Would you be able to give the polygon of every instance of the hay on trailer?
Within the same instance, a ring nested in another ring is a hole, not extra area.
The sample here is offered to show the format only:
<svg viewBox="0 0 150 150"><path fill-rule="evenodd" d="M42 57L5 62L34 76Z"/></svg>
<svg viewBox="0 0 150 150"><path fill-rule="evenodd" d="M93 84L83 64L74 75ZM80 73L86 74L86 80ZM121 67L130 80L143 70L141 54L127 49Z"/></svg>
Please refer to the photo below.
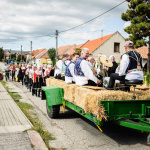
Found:
<svg viewBox="0 0 150 150"><path fill-rule="evenodd" d="M104 90L97 90L97 91L87 88L83 86L79 86L74 84L68 84L61 80L56 79L52 78L49 78L49 81L45 80L50 84L46 84L51 86L54 85L60 87L64 89L64 99L82 108L87 113L91 113L98 116L96 117L100 119L102 118L107 119L104 108L101 108L103 107L98 105L100 105L100 101L104 101L119 100L132 100L133 98L133 89L132 87L130 93L122 91L117 90L119 91L110 90L112 91ZM136 99L139 100L150 99L150 90L145 91L137 90L136 88L135 96L136 94Z"/></svg>

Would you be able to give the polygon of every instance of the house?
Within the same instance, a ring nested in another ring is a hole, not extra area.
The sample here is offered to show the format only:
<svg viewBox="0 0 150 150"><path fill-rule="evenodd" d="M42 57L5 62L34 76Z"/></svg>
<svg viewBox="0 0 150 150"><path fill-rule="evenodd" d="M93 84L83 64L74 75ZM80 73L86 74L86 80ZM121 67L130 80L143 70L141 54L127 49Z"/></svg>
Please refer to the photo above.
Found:
<svg viewBox="0 0 150 150"><path fill-rule="evenodd" d="M148 59L148 55L149 47L145 46L138 48L135 50L140 53L143 59L143 61L142 65L145 66L147 63Z"/></svg>
<svg viewBox="0 0 150 150"><path fill-rule="evenodd" d="M72 45L65 45L67 46L62 46L57 49L57 54L59 57L66 53L68 51L74 46Z"/></svg>
<svg viewBox="0 0 150 150"><path fill-rule="evenodd" d="M124 37L117 31L114 33L109 35L93 40L89 40L85 43L84 44L76 45L77 44L64 46L58 48L58 55L60 56L66 53L70 54L74 54L72 53L75 52L76 49L88 48L89 50L90 55L94 57L96 61L98 58L98 53L102 53L102 54L107 56L108 58L110 55L114 55L116 59L116 62L120 62L120 57L125 51L124 47L125 41Z"/></svg>
<svg viewBox="0 0 150 150"><path fill-rule="evenodd" d="M116 62L120 62L120 57L124 52L125 54L124 43L125 45L125 40L123 36L122 36L118 31L114 33L100 38L94 40L88 41L79 48L83 49L81 48L87 48L89 49L89 53L95 58L96 61L98 58L98 53L102 53L102 54L107 56L108 58L110 55L114 55L116 59Z"/></svg>
<svg viewBox="0 0 150 150"><path fill-rule="evenodd" d="M46 49L44 50L39 53L38 54L35 58L36 58L36 62L38 65L41 64L52 64L52 62L48 55L48 49Z"/></svg>
<svg viewBox="0 0 150 150"><path fill-rule="evenodd" d="M46 63L51 64L52 63L51 60L48 55L48 49L41 49L37 50L33 50L32 53L32 62L30 62L31 59L31 54L30 56L31 52L28 52L27 56L28 60L28 62L29 62L32 64L36 63L38 65Z"/></svg>
<svg viewBox="0 0 150 150"><path fill-rule="evenodd" d="M42 52L43 51L47 49L40 49L38 50L33 50L32 53L32 61L30 63L32 64L37 63L36 60L36 56ZM30 53L31 55L30 51L28 55L30 56L28 56L28 60L31 60L31 56ZM39 65L39 62L38 63Z"/></svg>

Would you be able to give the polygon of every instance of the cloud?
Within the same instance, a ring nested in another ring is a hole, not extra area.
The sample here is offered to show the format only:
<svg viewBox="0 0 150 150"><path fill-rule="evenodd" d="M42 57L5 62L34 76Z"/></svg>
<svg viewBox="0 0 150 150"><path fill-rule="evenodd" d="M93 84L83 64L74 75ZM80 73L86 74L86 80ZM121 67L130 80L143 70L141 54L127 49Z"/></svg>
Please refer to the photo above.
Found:
<svg viewBox="0 0 150 150"><path fill-rule="evenodd" d="M123 30L124 29L132 24L131 23L130 21L127 22L125 22L123 26Z"/></svg>
<svg viewBox="0 0 150 150"><path fill-rule="evenodd" d="M93 0L95 1L89 0L83 1L79 0L73 1L75 0L64 0L66 1L58 0L53 1L51 0L6 0L4 1L0 1L0 42L6 42L22 40L36 40L36 37L50 35L54 35L56 29L62 31L73 27L83 23L95 17L111 8L116 5L120 3L120 0L109 0L109 4L107 0ZM70 34L62 35L65 39L79 40L77 39L85 40L88 38L97 38L100 33L90 33L92 31L99 29L100 30L105 27L105 21L119 16L122 12L126 10L127 4L125 3L101 17L81 27L71 31L72 32L77 32L73 36ZM81 33L83 32L89 32L89 33Z"/></svg>

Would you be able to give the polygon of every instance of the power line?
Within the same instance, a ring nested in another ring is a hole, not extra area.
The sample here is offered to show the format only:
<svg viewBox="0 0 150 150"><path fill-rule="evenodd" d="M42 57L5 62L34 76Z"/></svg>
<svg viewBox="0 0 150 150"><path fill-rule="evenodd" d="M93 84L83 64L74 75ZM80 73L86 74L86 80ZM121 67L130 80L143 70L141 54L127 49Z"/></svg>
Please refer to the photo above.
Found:
<svg viewBox="0 0 150 150"><path fill-rule="evenodd" d="M68 45L70 45L66 43L60 36L59 34L58 38L61 39L62 42Z"/></svg>
<svg viewBox="0 0 150 150"><path fill-rule="evenodd" d="M72 30L79 27L92 21L105 14L114 9L122 4L126 2L127 1L124 1L120 3L112 8L101 14L88 21L85 22L77 26L64 30L59 32L60 33L65 32L71 30Z"/></svg>

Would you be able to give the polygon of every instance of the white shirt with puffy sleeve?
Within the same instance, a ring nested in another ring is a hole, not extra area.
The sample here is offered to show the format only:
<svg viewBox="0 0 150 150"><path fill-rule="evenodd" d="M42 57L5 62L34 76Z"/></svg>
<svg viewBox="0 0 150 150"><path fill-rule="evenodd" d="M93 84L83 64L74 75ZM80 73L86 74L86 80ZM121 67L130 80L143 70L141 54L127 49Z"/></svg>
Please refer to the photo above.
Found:
<svg viewBox="0 0 150 150"><path fill-rule="evenodd" d="M129 55L124 54L122 57L122 59L120 63L119 77L120 76L126 75L125 78L127 80L143 80L143 71L134 71L127 74L126 73L127 68L129 64L130 60L128 56Z"/></svg>
<svg viewBox="0 0 150 150"><path fill-rule="evenodd" d="M75 79L75 81L77 85L84 85L88 84L88 80L92 80L93 81L97 84L97 79L94 75L90 67L88 62L86 60L82 60L80 64L81 69L85 76L77 76L76 74Z"/></svg>

